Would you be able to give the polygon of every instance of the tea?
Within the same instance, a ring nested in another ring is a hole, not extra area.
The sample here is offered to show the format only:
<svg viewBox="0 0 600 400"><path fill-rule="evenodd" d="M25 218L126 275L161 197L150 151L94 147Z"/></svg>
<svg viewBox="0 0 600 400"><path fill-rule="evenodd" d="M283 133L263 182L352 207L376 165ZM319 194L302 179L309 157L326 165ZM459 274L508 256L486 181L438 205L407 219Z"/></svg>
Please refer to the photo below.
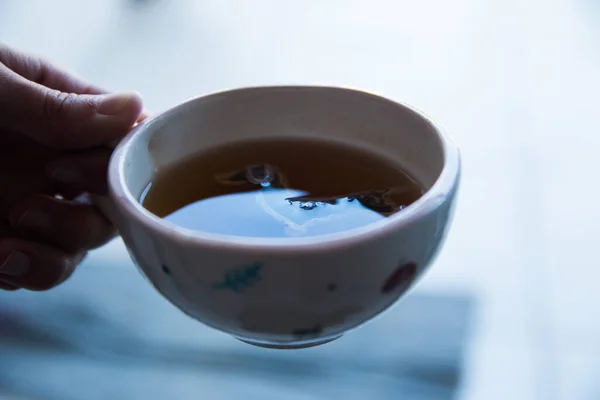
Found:
<svg viewBox="0 0 600 400"><path fill-rule="evenodd" d="M289 138L236 142L204 151L159 171L142 196L142 205L156 215L184 228L210 233L251 237L278 238L322 235L358 228L385 218L416 201L424 191L401 167L376 154L354 146L319 139L293 139Z"/></svg>

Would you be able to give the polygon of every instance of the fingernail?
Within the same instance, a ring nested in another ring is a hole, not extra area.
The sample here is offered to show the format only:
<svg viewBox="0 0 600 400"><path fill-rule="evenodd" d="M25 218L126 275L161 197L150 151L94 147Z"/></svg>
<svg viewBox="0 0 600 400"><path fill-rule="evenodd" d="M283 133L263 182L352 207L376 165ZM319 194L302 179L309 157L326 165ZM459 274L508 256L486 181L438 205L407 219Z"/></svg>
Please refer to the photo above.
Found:
<svg viewBox="0 0 600 400"><path fill-rule="evenodd" d="M140 116L136 122L139 124L140 123L149 118L152 113L149 110L145 109L144 108Z"/></svg>
<svg viewBox="0 0 600 400"><path fill-rule="evenodd" d="M0 267L0 275L15 276L19 276L24 274L28 271L30 262L29 257L25 254L19 251L13 251Z"/></svg>
<svg viewBox="0 0 600 400"><path fill-rule="evenodd" d="M70 184L74 183L78 183L82 181L83 177L80 171L76 169L63 166L56 166L50 169L50 177L55 180L59 182Z"/></svg>
<svg viewBox="0 0 600 400"><path fill-rule="evenodd" d="M40 232L46 232L50 231L52 227L51 220L49 215L40 210L35 209L31 209L26 211L20 215L10 215L10 221L13 226L14 227L31 231Z"/></svg>
<svg viewBox="0 0 600 400"><path fill-rule="evenodd" d="M125 109L127 105L132 99L134 95L130 93L116 93L103 96L99 103L97 110L97 114L108 116L116 116L121 114Z"/></svg>

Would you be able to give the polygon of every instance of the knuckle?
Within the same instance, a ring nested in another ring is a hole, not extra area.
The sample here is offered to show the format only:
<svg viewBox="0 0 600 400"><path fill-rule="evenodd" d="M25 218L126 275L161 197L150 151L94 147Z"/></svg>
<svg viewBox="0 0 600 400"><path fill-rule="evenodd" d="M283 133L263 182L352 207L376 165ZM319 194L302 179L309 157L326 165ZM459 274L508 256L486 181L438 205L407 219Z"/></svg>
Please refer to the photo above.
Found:
<svg viewBox="0 0 600 400"><path fill-rule="evenodd" d="M93 97L89 96L86 96L76 95L78 100L79 101L82 108L82 113L86 116L90 116L97 112L96 111L98 106L96 101L95 101Z"/></svg>
<svg viewBox="0 0 600 400"><path fill-rule="evenodd" d="M77 94L61 92L61 91L50 89L45 92L43 107L44 111L44 115L47 120L53 120L64 115L69 105L76 101L78 96Z"/></svg>
<svg viewBox="0 0 600 400"><path fill-rule="evenodd" d="M43 96L42 105L42 118L46 128L49 132L47 144L55 148L68 149L77 148L81 146L85 138L79 131L81 123L93 116L98 106L92 96L84 96L74 93L70 93L52 89L46 89Z"/></svg>

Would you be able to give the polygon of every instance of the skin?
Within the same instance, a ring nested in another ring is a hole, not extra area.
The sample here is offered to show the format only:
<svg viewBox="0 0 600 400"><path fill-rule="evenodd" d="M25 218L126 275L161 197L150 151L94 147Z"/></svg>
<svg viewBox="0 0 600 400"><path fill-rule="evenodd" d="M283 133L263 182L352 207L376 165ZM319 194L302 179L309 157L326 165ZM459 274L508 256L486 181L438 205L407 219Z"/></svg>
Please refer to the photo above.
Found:
<svg viewBox="0 0 600 400"><path fill-rule="evenodd" d="M106 170L110 152L108 145L122 138L134 125L145 117L140 96L135 93L110 93L85 81L39 57L21 52L0 44L0 290L12 291L22 289L37 291L47 290L56 286L68 279L90 250L101 246L115 236L115 229L87 197L89 193L106 194Z"/></svg>

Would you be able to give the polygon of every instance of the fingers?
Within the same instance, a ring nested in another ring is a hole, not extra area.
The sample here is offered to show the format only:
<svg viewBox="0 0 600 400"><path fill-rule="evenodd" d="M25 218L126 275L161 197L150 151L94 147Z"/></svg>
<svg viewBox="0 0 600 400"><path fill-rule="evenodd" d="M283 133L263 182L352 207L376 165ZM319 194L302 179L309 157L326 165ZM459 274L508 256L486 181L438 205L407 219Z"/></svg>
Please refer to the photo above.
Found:
<svg viewBox="0 0 600 400"><path fill-rule="evenodd" d="M11 224L17 231L34 238L38 241L51 244L70 253L75 253L81 250L89 250L99 247L113 238L115 234L115 230L111 224L97 208L92 204L76 201L68 201L46 196L34 196L11 211L9 218Z"/></svg>
<svg viewBox="0 0 600 400"><path fill-rule="evenodd" d="M48 167L47 172L51 179L60 183L64 190L70 193L80 194L85 192L103 195L107 193L107 169L111 154L111 150L103 148L76 154L67 155L51 163Z"/></svg>
<svg viewBox="0 0 600 400"><path fill-rule="evenodd" d="M4 45L0 45L0 62L7 66L12 71L28 80L49 88L64 92L79 94L104 94L109 92L106 90L91 84L83 79L57 66L38 56L21 52Z"/></svg>
<svg viewBox="0 0 600 400"><path fill-rule="evenodd" d="M135 93L124 93L105 95L79 95L50 89L10 73L6 83L0 86L0 115L2 122L6 128L17 130L48 146L63 149L84 149L99 146L117 140L125 135L138 119L142 109L141 97ZM0 65L0 75L4 74Z"/></svg>
<svg viewBox="0 0 600 400"><path fill-rule="evenodd" d="M92 94L103 90L93 88L71 75L52 66L44 61L3 48L0 52L2 57L0 65L0 125L6 128L21 132L48 146L63 149L84 149L99 146L119 139L125 135L142 115L142 101L138 93ZM10 66L18 72L13 71Z"/></svg>
<svg viewBox="0 0 600 400"><path fill-rule="evenodd" d="M18 287L36 291L48 290L63 282L72 275L75 268L85 256L85 252L70 254L50 246L34 242L10 238L0 239L0 281L4 290L13 290Z"/></svg>

